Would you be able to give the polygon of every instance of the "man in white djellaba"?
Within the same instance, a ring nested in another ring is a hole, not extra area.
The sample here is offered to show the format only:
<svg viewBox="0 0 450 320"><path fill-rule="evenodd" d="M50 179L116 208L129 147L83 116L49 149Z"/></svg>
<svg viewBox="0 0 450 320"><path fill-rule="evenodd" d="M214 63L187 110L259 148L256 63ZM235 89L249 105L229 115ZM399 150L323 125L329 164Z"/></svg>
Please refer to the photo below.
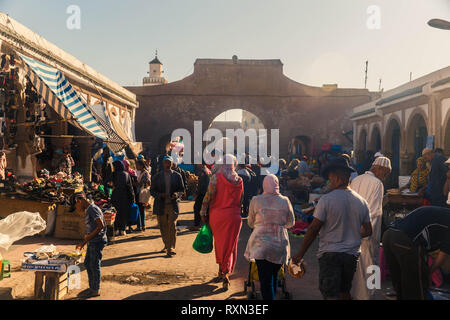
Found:
<svg viewBox="0 0 450 320"><path fill-rule="evenodd" d="M367 272L367 268L372 265L379 266L379 253L381 233L382 212L384 189L383 182L392 171L390 160L387 157L381 156L375 159L370 170L352 180L351 184L351 188L361 196L368 202L373 233L369 237L362 239L360 250L360 255L353 281L351 294L353 299L360 300L371 300L375 298L376 289L369 289L367 283L367 278L372 274Z"/></svg>

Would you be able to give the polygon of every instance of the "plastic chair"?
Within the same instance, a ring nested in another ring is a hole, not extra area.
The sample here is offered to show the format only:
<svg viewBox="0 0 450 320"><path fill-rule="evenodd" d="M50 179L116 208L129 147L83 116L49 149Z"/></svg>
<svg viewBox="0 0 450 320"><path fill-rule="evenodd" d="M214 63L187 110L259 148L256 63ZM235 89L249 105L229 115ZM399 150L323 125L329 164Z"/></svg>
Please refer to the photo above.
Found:
<svg viewBox="0 0 450 320"><path fill-rule="evenodd" d="M10 261L8 260L1 260L1 265L0 280L3 280L3 278L7 278L11 277Z"/></svg>

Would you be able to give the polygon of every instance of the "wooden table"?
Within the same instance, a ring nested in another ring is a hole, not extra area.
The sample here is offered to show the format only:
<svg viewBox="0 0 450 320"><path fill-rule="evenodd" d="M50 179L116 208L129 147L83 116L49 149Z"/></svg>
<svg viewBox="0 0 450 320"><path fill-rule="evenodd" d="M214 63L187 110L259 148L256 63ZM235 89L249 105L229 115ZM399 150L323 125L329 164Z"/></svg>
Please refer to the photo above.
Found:
<svg viewBox="0 0 450 320"><path fill-rule="evenodd" d="M383 201L383 208L382 227L382 231L381 236L384 232L387 229L388 225L398 219L397 215L406 216L410 212L423 205L423 198L416 195L407 195L397 194L399 195L385 194Z"/></svg>
<svg viewBox="0 0 450 320"><path fill-rule="evenodd" d="M423 205L423 198L420 197L416 195L401 195L403 194L398 195L386 194L386 198L384 202L386 203L385 207L386 206L409 208L415 209Z"/></svg>

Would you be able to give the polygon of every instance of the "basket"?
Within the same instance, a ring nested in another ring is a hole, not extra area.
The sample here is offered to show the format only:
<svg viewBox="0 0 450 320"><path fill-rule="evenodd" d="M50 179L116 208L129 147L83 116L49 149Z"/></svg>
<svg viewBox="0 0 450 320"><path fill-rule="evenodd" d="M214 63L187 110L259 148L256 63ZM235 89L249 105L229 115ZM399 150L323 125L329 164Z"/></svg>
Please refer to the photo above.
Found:
<svg viewBox="0 0 450 320"><path fill-rule="evenodd" d="M113 225L115 221L116 216L116 212L108 211L104 213L104 217L106 225L109 226L113 226Z"/></svg>

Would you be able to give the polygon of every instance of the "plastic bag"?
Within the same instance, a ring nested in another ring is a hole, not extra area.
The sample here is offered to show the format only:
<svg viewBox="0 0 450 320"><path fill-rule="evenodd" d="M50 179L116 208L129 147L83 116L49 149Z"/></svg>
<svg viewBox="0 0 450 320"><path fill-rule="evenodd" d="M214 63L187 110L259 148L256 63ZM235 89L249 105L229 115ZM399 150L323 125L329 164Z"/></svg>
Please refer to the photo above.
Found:
<svg viewBox="0 0 450 320"><path fill-rule="evenodd" d="M38 233L46 229L46 222L41 217L39 213L33 213L25 211L12 214L8 216L4 219L0 221L0 252L3 253L7 251L13 243L25 237L33 235Z"/></svg>
<svg viewBox="0 0 450 320"><path fill-rule="evenodd" d="M131 207L129 217L129 221L130 223L134 223L138 221L139 215L139 208L137 204L135 203L133 203Z"/></svg>
<svg viewBox="0 0 450 320"><path fill-rule="evenodd" d="M42 246L34 251L34 252L39 253L48 253L53 254L56 250L56 246L52 244L50 245L46 245Z"/></svg>
<svg viewBox="0 0 450 320"><path fill-rule="evenodd" d="M193 245L194 250L195 250L201 253L209 253L212 251L213 247L213 236L212 231L209 225L205 224L201 228L198 234L197 235Z"/></svg>

